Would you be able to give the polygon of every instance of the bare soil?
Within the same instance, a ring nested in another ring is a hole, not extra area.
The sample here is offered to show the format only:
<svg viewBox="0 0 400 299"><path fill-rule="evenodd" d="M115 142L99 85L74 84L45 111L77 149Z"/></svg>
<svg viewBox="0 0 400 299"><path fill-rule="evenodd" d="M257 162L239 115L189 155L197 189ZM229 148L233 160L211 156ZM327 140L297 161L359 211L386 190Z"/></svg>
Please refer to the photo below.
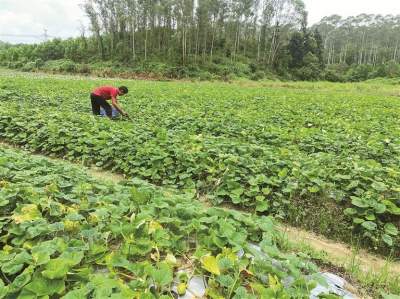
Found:
<svg viewBox="0 0 400 299"><path fill-rule="evenodd" d="M400 262L387 260L361 249L356 252L348 245L340 242L332 241L322 236L296 228L285 225L280 227L280 229L287 237L289 241L297 243L301 243L301 242L310 246L317 251L321 251L326 253L329 260L331 260L333 264L341 266L347 266L352 264L357 264L364 273L376 273L386 268L388 272L394 275L400 275Z"/></svg>

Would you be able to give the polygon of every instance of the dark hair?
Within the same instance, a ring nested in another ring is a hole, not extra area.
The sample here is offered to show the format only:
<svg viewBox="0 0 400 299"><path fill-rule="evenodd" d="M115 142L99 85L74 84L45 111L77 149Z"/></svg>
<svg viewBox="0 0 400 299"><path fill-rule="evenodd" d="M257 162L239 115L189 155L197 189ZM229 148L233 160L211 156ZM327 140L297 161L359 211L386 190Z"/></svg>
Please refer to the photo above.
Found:
<svg viewBox="0 0 400 299"><path fill-rule="evenodd" d="M128 92L128 88L125 86L121 86L120 88L119 86L119 92L120 90L123 94L127 94Z"/></svg>

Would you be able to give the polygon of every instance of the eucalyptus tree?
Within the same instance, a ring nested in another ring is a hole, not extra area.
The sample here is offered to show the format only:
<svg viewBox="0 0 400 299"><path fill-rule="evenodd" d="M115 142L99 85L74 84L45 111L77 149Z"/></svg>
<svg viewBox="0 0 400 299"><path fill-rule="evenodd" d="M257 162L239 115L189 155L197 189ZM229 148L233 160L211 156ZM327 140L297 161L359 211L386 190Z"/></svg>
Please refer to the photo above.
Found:
<svg viewBox="0 0 400 299"><path fill-rule="evenodd" d="M369 64L374 65L387 63L391 61L395 63L400 63L399 47L400 43L400 16L388 15L387 16L368 14L362 14L354 17L343 18L336 15L324 18L317 24L313 27L317 28L325 40L324 44L326 53L325 60L326 64L335 64L339 63L356 64L360 65L365 64Z"/></svg>

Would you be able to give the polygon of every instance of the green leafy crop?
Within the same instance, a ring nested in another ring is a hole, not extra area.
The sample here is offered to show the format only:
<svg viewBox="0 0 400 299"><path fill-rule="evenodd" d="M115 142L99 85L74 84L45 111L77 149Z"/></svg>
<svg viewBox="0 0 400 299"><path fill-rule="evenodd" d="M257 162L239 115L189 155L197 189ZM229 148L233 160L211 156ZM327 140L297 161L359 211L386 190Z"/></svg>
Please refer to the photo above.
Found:
<svg viewBox="0 0 400 299"><path fill-rule="evenodd" d="M305 275L316 273L317 269L313 264L295 254L282 252L275 241L279 236L270 217L258 216L216 208L206 208L189 196L177 195L170 191L157 189L140 181L117 184L100 182L76 167L35 157L13 150L0 149L0 195L2 207L0 211L0 298L172 298L173 281L183 279L178 270L185 269L189 275L204 274L208 282L208 292L212 298L254 298L254 294L280 294L275 298L306 298L315 282L305 279ZM260 242L265 258L251 258L250 242ZM290 275L297 283L284 289L281 282ZM243 249L246 255L241 257L236 253ZM263 283L265 277L269 277L269 282Z"/></svg>
<svg viewBox="0 0 400 299"><path fill-rule="evenodd" d="M108 169L133 177L140 178L157 185L177 188L208 199L214 204L229 203L249 209L264 215L272 215L297 225L302 225L334 238L348 240L354 235L371 248L399 252L400 190L400 133L398 121L400 103L387 86L362 84L358 85L310 83L272 83L265 85L245 86L219 83L125 82L131 92L121 101L135 121L110 121L90 116L88 94L94 86L111 83L107 81L55 78L11 78L6 75L0 78L0 138L31 150Z"/></svg>

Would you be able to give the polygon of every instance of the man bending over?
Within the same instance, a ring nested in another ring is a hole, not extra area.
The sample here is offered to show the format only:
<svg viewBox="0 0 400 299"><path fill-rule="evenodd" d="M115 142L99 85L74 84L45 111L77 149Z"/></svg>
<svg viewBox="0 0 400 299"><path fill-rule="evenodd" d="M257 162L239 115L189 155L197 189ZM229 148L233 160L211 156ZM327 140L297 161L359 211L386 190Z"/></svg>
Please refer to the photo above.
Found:
<svg viewBox="0 0 400 299"><path fill-rule="evenodd" d="M128 93L128 88L124 86L118 88L109 86L104 86L96 88L90 95L93 115L100 115L100 106L105 110L106 114L109 118L112 118L112 107L107 101L111 100L112 106L122 115L128 117L128 115L119 105L117 97L122 96Z"/></svg>

